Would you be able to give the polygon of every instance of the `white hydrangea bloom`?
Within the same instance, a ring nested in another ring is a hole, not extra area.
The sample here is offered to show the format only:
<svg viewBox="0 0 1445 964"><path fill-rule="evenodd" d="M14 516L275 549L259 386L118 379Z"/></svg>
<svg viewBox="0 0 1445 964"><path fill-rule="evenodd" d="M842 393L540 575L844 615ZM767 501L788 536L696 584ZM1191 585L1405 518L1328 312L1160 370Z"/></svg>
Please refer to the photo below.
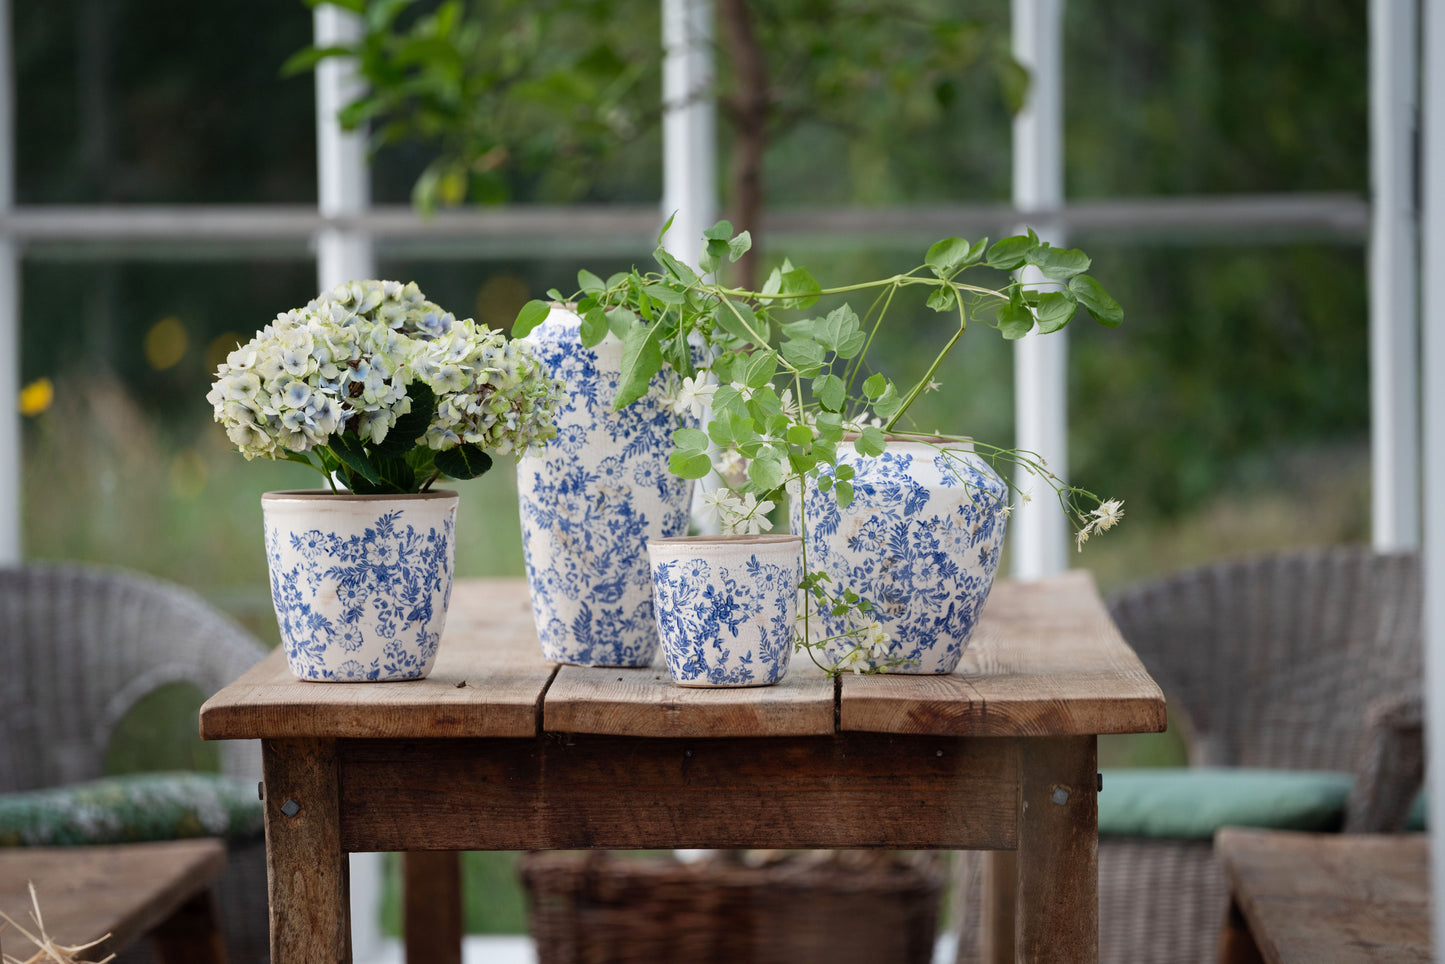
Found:
<svg viewBox="0 0 1445 964"><path fill-rule="evenodd" d="M383 442L399 418L412 410L411 386L419 380L438 396L437 414L425 434L414 443L441 450L468 442L496 452L518 454L555 436L554 415L562 399L564 383L551 377L527 345L509 342L505 335L469 320L460 320L426 299L414 282L358 281L340 285L299 309L281 313L249 343L228 354L207 397L217 419L246 458L281 458L288 452L306 452L349 430L371 444Z"/></svg>

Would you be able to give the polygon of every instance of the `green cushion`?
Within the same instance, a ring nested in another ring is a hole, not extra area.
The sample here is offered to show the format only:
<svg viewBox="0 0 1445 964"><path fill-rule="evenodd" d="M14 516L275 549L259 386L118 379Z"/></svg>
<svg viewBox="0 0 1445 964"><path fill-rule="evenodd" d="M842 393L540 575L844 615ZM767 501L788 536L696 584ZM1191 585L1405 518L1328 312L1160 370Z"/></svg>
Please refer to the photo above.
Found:
<svg viewBox="0 0 1445 964"><path fill-rule="evenodd" d="M1422 832L1428 830L1428 798L1423 788L1417 795L1414 800L1406 821L1405 830L1412 832Z"/></svg>
<svg viewBox="0 0 1445 964"><path fill-rule="evenodd" d="M212 836L235 840L253 839L263 834L263 814L254 784L210 773L172 772L125 775L34 791L0 794L0 847L95 845Z"/></svg>
<svg viewBox="0 0 1445 964"><path fill-rule="evenodd" d="M1219 827L1234 826L1311 831L1339 830L1353 779L1349 774L1333 772L1219 768L1139 768L1104 771L1102 792L1098 795L1098 826L1101 835L1210 840Z"/></svg>

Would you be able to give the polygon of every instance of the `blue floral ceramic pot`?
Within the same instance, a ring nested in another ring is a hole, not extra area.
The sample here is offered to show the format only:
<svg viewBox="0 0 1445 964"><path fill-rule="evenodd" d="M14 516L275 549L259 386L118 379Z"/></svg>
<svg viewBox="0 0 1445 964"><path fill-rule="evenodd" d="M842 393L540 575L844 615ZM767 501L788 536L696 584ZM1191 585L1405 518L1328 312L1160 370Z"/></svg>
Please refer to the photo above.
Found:
<svg viewBox="0 0 1445 964"><path fill-rule="evenodd" d="M679 685L694 687L743 687L778 683L787 671L793 649L797 604L797 587L802 577L802 540L795 535L658 538L648 543L658 628L669 672Z"/></svg>
<svg viewBox="0 0 1445 964"><path fill-rule="evenodd" d="M298 679L341 682L421 679L431 672L444 624L453 580L456 492L440 491L415 495L385 496L308 491L265 493L262 504L273 601L288 664Z"/></svg>
<svg viewBox="0 0 1445 964"><path fill-rule="evenodd" d="M984 460L956 442L889 441L885 452L879 457L860 456L848 444L840 447L840 463L854 467L854 499L848 507L840 509L832 492L821 492L814 479L806 487L806 541L809 568L828 573L835 591L847 587L873 603L873 614L891 638L890 657L909 661L890 672L936 674L953 672L971 636L993 582L1004 539L1008 491L1005 484ZM844 618L824 613L818 617L823 629L809 628L815 640L847 631ZM796 534L804 531L799 503L793 499L792 528ZM829 655L836 660L849 648L840 643L829 645Z"/></svg>
<svg viewBox="0 0 1445 964"><path fill-rule="evenodd" d="M604 666L648 666L656 654L658 639L646 545L650 539L686 533L693 484L668 472L672 432L681 425L696 425L692 419L679 420L666 396L665 375L656 376L648 394L623 410L612 410L620 376L623 345L611 334L592 350L581 347L579 317L567 308L555 306L547 319L527 336L537 354L553 375L567 382L568 399L557 415L558 433L542 455L527 455L518 461L518 483L523 544L535 620L544 657L560 662Z"/></svg>

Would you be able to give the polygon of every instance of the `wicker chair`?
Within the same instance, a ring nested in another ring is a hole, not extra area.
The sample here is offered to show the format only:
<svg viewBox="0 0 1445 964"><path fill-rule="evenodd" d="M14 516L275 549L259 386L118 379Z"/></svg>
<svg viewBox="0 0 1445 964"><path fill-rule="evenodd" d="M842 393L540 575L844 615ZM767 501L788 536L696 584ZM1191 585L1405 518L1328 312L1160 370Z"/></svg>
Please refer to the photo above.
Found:
<svg viewBox="0 0 1445 964"><path fill-rule="evenodd" d="M1402 829L1423 777L1420 680L1422 636L1419 562L1414 554L1379 554L1362 547L1285 554L1215 565L1145 582L1111 597L1108 606L1120 630L1171 700L1172 724L1183 724L1191 766L1350 771L1356 779L1346 806L1344 830L1355 832L1390 832ZM1207 841L1103 837L1098 848L1101 961L1178 963L1211 961L1227 905L1227 886ZM961 923L959 961L974 960L977 899L957 904ZM975 855L960 861L960 892L976 891L980 862Z"/></svg>
<svg viewBox="0 0 1445 964"><path fill-rule="evenodd" d="M95 567L34 565L0 570L0 746L0 792L33 790L99 778L115 725L139 699L163 685L183 681L212 694L259 660L266 652L260 642L188 590L139 575ZM227 868L216 888L230 964L267 961L269 951L264 845L260 840L232 845ZM254 781L261 777L259 747L253 740L220 744L225 774ZM150 960L148 946L131 950L123 961Z"/></svg>

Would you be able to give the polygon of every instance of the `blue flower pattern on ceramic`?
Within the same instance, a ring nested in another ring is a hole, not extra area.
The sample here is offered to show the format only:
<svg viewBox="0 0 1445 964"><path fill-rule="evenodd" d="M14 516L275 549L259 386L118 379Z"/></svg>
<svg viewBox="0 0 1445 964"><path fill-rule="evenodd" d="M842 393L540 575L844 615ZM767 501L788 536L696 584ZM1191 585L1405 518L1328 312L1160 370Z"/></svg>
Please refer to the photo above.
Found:
<svg viewBox="0 0 1445 964"><path fill-rule="evenodd" d="M273 601L288 662L295 674L302 679L339 682L401 680L425 677L436 653L452 588L454 516L448 516L442 529L398 526L399 511L381 514L362 534L321 531L290 532L277 525L267 525L265 534ZM316 604L333 594L338 603L333 607Z"/></svg>
<svg viewBox="0 0 1445 964"><path fill-rule="evenodd" d="M986 463L970 451L941 451L929 444L892 442L880 457L858 456L848 445L840 453L840 461L854 467L854 500L841 510L832 494L821 492L811 479L807 491L807 544L810 567L828 573L836 590L848 587L873 603L875 617L892 639L892 656L917 661L894 672L949 673L955 668L974 629L996 573L1004 536L1007 487ZM846 632L845 618L821 615L822 630L813 629L814 639ZM801 533L800 510L795 499L792 509L792 531ZM846 650L842 644L829 645L829 655L836 660Z"/></svg>
<svg viewBox="0 0 1445 964"><path fill-rule="evenodd" d="M791 658L796 610L796 588L802 577L801 556L794 566L768 564L751 555L741 566L727 567L700 559L684 559L655 563L652 567L657 621L666 661L673 679L681 685L748 686L775 684L785 676Z"/></svg>
<svg viewBox="0 0 1445 964"><path fill-rule="evenodd" d="M524 553L533 609L543 653L549 660L586 665L650 666L658 644L646 543L651 538L686 533L693 484L667 472L672 432L681 425L696 425L693 419L678 420L662 397L667 385L662 374L655 378L648 394L619 413L611 409L621 372L599 361L599 351L581 348L577 315L555 309L547 320L528 336L543 363L568 385L568 398L557 414L558 434L543 455L525 455L517 465Z"/></svg>

